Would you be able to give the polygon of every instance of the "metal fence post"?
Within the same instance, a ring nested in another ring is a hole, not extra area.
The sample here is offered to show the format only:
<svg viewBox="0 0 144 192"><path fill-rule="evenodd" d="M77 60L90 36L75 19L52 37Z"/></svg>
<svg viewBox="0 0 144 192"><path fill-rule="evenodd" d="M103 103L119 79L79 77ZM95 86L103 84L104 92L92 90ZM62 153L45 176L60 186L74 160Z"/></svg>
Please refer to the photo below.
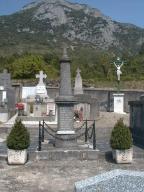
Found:
<svg viewBox="0 0 144 192"><path fill-rule="evenodd" d="M93 149L96 149L96 134L95 125L95 121L94 119L93 128Z"/></svg>
<svg viewBox="0 0 144 192"><path fill-rule="evenodd" d="M38 147L38 151L41 151L41 124L39 120L39 136Z"/></svg>
<svg viewBox="0 0 144 192"><path fill-rule="evenodd" d="M85 136L85 142L87 142L88 132L87 124L87 120L86 119L86 123Z"/></svg>
<svg viewBox="0 0 144 192"><path fill-rule="evenodd" d="M44 142L44 121L43 119L42 128L42 142Z"/></svg>
<svg viewBox="0 0 144 192"><path fill-rule="evenodd" d="M111 102L110 91L108 91L108 99L107 108L107 112L110 112L111 103L109 102Z"/></svg>

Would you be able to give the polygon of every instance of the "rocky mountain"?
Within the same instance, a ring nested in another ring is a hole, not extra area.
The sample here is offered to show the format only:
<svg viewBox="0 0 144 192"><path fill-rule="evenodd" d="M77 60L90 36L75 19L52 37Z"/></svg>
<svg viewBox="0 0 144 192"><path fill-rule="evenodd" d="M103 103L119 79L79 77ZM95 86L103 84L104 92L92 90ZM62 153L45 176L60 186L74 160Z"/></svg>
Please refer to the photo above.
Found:
<svg viewBox="0 0 144 192"><path fill-rule="evenodd" d="M87 5L78 4L63 0L39 0L27 5L23 9L16 13L8 16L0 16L0 50L4 52L14 51L35 50L44 51L48 47L60 47L63 43L67 43L73 49L77 46L88 46L94 48L98 50L111 50L131 53L138 52L144 42L144 29L138 27L131 24L125 24L114 21L109 17L106 16L97 9L88 7Z"/></svg>

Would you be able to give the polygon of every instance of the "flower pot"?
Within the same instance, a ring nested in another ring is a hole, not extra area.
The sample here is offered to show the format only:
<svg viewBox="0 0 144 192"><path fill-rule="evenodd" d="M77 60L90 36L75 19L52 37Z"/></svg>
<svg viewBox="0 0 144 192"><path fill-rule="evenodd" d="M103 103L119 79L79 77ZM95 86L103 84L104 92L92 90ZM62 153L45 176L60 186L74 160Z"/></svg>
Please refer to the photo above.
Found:
<svg viewBox="0 0 144 192"><path fill-rule="evenodd" d="M21 150L15 150L9 149L7 150L8 156L8 164L13 165L18 165L25 164L27 160L27 149Z"/></svg>
<svg viewBox="0 0 144 192"><path fill-rule="evenodd" d="M132 163L133 153L133 148L129 149L123 150L117 150L117 149L112 151L113 157L113 158L116 162L117 163Z"/></svg>

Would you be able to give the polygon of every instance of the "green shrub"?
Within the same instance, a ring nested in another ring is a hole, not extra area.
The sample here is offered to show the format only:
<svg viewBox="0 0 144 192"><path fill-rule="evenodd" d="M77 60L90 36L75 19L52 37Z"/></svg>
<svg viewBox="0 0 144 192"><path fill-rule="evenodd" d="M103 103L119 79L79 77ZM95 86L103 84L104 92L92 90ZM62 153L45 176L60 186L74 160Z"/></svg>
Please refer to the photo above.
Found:
<svg viewBox="0 0 144 192"><path fill-rule="evenodd" d="M22 124L21 120L17 121L16 121L8 137L7 138L7 146L9 149L20 150L27 149L29 147L30 141L30 137L29 132L28 132L26 127Z"/></svg>
<svg viewBox="0 0 144 192"><path fill-rule="evenodd" d="M121 150L130 149L132 146L132 136L129 128L125 125L124 126L123 120L122 118L118 120L114 127L112 131L110 140L111 148L113 149L117 149Z"/></svg>

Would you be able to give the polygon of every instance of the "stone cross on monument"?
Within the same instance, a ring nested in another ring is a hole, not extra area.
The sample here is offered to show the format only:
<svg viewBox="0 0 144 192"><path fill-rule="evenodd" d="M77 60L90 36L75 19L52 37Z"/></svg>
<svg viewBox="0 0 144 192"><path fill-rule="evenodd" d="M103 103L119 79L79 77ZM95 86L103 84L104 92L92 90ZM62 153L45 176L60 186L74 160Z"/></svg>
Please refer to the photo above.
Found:
<svg viewBox="0 0 144 192"><path fill-rule="evenodd" d="M47 75L42 72L44 71L40 71L39 74L36 74L36 78L39 78L39 83L37 84L42 85L44 84L43 79L46 79L47 77Z"/></svg>
<svg viewBox="0 0 144 192"><path fill-rule="evenodd" d="M39 78L39 82L36 87L36 95L39 95L41 97L48 97L47 93L46 86L43 81L43 79L47 78L47 75L42 72L44 71L40 71L39 74L36 74L36 78Z"/></svg>

